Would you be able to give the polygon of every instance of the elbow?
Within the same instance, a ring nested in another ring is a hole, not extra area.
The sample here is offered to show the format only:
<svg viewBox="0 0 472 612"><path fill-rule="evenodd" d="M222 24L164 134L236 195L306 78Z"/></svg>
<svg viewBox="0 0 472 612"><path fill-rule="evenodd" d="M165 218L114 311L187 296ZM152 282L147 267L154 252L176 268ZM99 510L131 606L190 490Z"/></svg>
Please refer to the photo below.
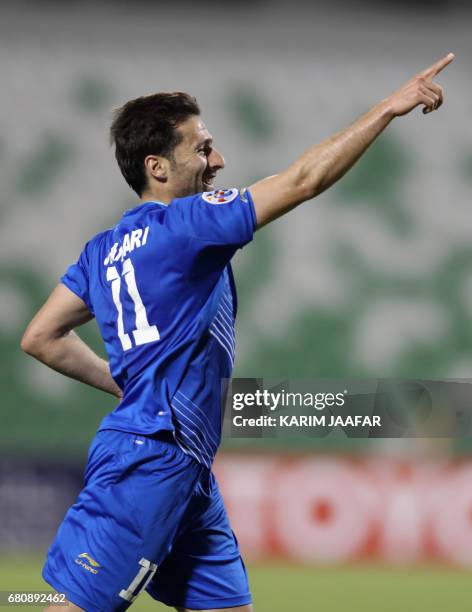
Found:
<svg viewBox="0 0 472 612"><path fill-rule="evenodd" d="M30 355L34 355L36 350L37 350L36 346L37 346L32 334L27 330L24 334L20 342L20 346L23 352Z"/></svg>
<svg viewBox="0 0 472 612"><path fill-rule="evenodd" d="M25 331L21 340L20 345L21 349L27 354L32 356L37 357L43 352L43 348L46 341L43 334L39 330L35 328L30 325Z"/></svg>

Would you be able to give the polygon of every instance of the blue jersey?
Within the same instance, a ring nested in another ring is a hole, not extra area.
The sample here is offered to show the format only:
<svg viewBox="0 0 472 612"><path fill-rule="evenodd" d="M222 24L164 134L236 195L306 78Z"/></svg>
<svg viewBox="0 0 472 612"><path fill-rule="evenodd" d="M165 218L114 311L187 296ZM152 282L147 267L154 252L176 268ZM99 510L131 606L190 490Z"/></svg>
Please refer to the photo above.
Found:
<svg viewBox="0 0 472 612"><path fill-rule="evenodd" d="M235 343L236 291L229 262L236 251L252 239L256 223L254 207L249 191L231 189L205 193L174 200L168 205L157 202L146 202L126 212L116 226L99 234L87 243L77 262L68 269L60 281L82 299L96 318L108 354L112 376L123 391L123 400L101 423L99 430L111 429L150 436L160 430L171 430L181 449L209 468L221 440L222 378L230 378L234 359Z"/></svg>

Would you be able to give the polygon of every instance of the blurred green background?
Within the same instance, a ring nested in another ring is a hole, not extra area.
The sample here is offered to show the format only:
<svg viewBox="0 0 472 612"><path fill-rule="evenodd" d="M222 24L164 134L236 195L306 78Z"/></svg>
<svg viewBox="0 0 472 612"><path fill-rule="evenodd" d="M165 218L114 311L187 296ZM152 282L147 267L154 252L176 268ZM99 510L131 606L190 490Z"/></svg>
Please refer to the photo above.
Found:
<svg viewBox="0 0 472 612"><path fill-rule="evenodd" d="M283 378L469 378L472 367L472 227L470 209L472 162L469 62L471 56L470 13L465 3L360 3L334 2L198 4L135 3L4 2L0 24L0 66L2 78L0 133L0 383L2 415L0 435L0 589L43 589L39 573L44 551L80 483L87 447L101 418L115 405L112 399L52 372L21 353L18 345L25 326L91 235L115 223L124 210L137 204L120 175L106 139L112 108L136 96L157 91L187 90L198 98L207 124L227 162L220 186L244 186L282 169L307 147L339 130L412 75L452 49L458 58L438 80L446 88L446 101L440 112L424 117L419 111L395 122L335 188L258 233L234 261L239 293L238 346L235 376ZM285 563L260 563L249 568L258 612L298 610L466 611L469 575L463 570L432 567L398 569L373 564L321 569ZM424 455L424 445L418 441L395 447L338 438L330 446L331 453ZM470 452L467 442L455 447L453 441L427 447L428 455L439 462L448 460L454 450ZM93 321L79 332L102 355L103 349ZM133 610L160 609L146 604L144 594ZM316 439L307 439L306 451L319 451ZM256 440L245 444L245 450L262 451Z"/></svg>

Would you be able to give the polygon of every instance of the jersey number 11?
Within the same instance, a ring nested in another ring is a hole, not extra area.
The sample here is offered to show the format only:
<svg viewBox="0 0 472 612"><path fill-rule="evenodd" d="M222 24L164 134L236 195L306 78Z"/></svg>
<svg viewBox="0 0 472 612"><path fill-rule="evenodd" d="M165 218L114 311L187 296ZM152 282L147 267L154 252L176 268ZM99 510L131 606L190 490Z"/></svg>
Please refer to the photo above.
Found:
<svg viewBox="0 0 472 612"><path fill-rule="evenodd" d="M160 339L159 331L155 325L149 325L146 310L137 287L134 268L130 259L127 259L123 262L122 275L124 277L129 295L133 302L136 317L135 321L136 327L132 332L134 340L136 345L141 345L156 341ZM114 265L107 268L107 281L111 281L112 297L118 313L117 326L118 336L125 351L132 348L132 342L129 334L124 331L123 308L120 299L121 279L117 269Z"/></svg>

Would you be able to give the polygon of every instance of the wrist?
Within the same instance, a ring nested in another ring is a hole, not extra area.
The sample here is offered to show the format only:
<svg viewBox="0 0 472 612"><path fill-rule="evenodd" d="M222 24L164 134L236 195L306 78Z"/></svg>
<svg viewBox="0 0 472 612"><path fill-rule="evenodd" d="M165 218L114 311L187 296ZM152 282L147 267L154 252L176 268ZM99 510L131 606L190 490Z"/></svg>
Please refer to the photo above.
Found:
<svg viewBox="0 0 472 612"><path fill-rule="evenodd" d="M379 102L377 106L380 114L385 120L390 121L394 119L398 114L395 112L393 100L389 96Z"/></svg>

